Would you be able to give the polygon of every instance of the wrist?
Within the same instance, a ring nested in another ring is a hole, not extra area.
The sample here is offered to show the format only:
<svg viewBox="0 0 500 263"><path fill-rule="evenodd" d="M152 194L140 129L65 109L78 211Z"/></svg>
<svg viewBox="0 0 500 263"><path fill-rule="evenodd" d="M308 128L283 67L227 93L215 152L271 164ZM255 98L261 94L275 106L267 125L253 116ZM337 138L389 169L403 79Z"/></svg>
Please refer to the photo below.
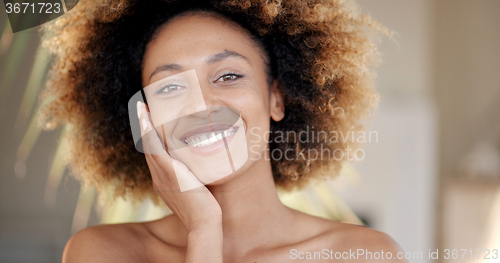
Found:
<svg viewBox="0 0 500 263"><path fill-rule="evenodd" d="M212 223L208 223L191 229L188 233L187 237L186 260L185 262L195 262L218 263L223 262L223 237L222 224Z"/></svg>
<svg viewBox="0 0 500 263"><path fill-rule="evenodd" d="M192 223L191 225L187 230L188 234L192 233L195 234L211 233L222 232L222 218L221 216L219 217L211 217L210 219L198 220Z"/></svg>

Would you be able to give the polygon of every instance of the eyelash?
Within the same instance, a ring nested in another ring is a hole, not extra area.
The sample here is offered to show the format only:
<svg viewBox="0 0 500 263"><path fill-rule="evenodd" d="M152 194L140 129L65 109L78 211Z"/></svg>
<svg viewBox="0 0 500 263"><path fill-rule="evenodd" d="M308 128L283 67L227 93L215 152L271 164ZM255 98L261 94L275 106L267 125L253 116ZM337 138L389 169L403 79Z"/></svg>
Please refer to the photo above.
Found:
<svg viewBox="0 0 500 263"><path fill-rule="evenodd" d="M230 81L228 82L234 81L244 76L244 75L233 72L229 72L229 73L224 74L220 76L219 77L215 82L216 82L220 79L226 76L236 76L236 78L225 81L222 82L226 82Z"/></svg>
<svg viewBox="0 0 500 263"><path fill-rule="evenodd" d="M167 93L171 91L182 89L183 87L179 85L171 84L170 84L160 87L157 93ZM228 82L234 81L244 76L244 75L233 72L229 72L231 73L222 74L224 75L219 76L215 82L216 82L220 79L226 76L235 76L236 78L225 81L222 82L225 82L230 81ZM177 87L176 89L165 91L167 89L171 87Z"/></svg>
<svg viewBox="0 0 500 263"><path fill-rule="evenodd" d="M164 86L163 86L158 89L157 94L160 93L167 93L171 91L178 90L179 90L185 87L183 87L179 85L173 84L168 84ZM177 87L177 88L170 90L169 90L165 92L165 90L170 88L171 87Z"/></svg>

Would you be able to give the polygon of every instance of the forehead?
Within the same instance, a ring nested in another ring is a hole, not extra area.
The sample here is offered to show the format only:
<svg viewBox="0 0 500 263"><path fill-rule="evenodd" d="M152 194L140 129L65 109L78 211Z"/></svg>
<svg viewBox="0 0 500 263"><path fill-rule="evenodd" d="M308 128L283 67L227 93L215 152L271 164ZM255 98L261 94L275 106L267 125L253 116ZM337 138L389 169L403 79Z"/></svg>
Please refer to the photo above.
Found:
<svg viewBox="0 0 500 263"><path fill-rule="evenodd" d="M147 46L144 58L144 73L150 72L161 63L167 62L188 64L228 49L236 51L252 59L262 59L264 54L263 50L256 41L252 39L250 33L237 24L221 17L214 17L213 15L199 14L195 14L179 16L168 22L158 29L156 36Z"/></svg>

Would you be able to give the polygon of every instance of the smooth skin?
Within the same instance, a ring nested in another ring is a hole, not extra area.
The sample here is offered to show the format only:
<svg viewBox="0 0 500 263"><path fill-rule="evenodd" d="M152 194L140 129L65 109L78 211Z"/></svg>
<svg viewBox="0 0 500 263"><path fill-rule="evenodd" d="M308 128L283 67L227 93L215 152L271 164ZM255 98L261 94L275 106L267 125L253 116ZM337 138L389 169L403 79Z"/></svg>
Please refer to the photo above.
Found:
<svg viewBox="0 0 500 263"><path fill-rule="evenodd" d="M324 249L342 252L359 249L384 253L391 252L394 258L402 250L388 235L370 228L332 221L308 215L286 207L278 199L272 174L270 160L256 157L263 156L268 149L267 139L271 118L277 122L284 118L284 102L275 82L269 85L266 76L263 50L254 42L246 32L233 23L209 16L194 13L176 18L162 28L157 39L148 44L144 59L143 86L171 75L192 69L196 70L207 106L224 106L238 109L247 127L247 140L252 150L245 165L235 173L215 182L192 191L180 192L172 166L183 164L170 158L168 154L145 154L153 179L154 188L174 214L154 221L138 223L128 223L88 227L74 234L66 245L63 255L63 263L98 262L219 262L325 262L325 258L307 259L305 252L320 252ZM145 133L152 128L146 104L141 106L141 119L148 123ZM151 76L158 66L176 63L180 68L155 73ZM407 262L406 260L390 259L379 259L378 262ZM361 258L345 261L360 262L372 261ZM218 54L224 59L209 60ZM253 138L248 131L253 128L254 132ZM294 254L305 259L294 259ZM244 76L237 78L234 73Z"/></svg>

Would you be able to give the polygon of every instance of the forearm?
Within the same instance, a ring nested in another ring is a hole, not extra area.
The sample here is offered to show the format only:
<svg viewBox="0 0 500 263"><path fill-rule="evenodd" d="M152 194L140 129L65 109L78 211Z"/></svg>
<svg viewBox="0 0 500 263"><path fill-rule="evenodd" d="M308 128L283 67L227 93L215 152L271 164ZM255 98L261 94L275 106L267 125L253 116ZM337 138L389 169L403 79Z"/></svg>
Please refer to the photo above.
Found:
<svg viewBox="0 0 500 263"><path fill-rule="evenodd" d="M188 236L185 262L188 263L198 262L215 263L223 263L223 239L222 224L220 223L205 226L202 228L198 228L189 232Z"/></svg>

